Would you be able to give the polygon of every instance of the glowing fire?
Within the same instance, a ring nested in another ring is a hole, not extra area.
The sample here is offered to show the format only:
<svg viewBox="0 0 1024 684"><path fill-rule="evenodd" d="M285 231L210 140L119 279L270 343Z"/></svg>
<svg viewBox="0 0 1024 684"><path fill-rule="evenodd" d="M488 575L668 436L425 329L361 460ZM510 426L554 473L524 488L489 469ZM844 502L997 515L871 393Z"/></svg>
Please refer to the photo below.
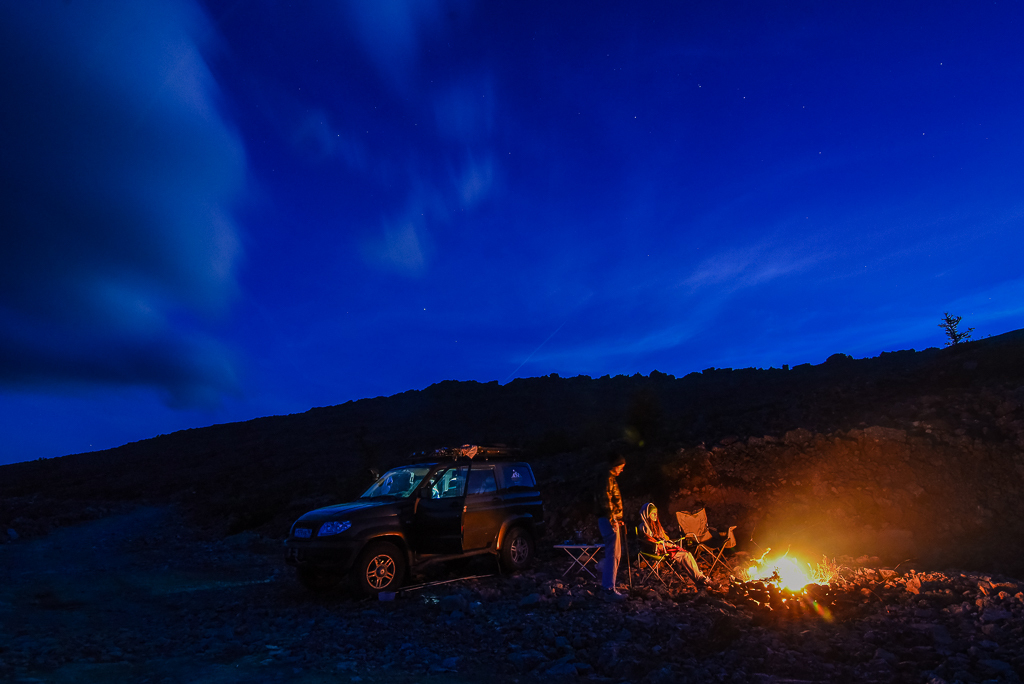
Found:
<svg viewBox="0 0 1024 684"><path fill-rule="evenodd" d="M780 587L794 591L800 591L810 584L827 584L835 578L835 570L827 562L814 566L807 562L802 563L796 559L788 557L788 553L771 559L766 559L771 550L770 547L761 558L756 560L745 570L747 582L760 580L774 582Z"/></svg>

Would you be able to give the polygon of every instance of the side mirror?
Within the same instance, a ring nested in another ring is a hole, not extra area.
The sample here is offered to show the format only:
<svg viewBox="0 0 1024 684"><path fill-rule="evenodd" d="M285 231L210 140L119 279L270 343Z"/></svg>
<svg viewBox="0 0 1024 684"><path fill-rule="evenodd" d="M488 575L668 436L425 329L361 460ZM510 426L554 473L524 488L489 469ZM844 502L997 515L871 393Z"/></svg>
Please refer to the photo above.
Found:
<svg viewBox="0 0 1024 684"><path fill-rule="evenodd" d="M430 499L432 492L430 486L424 487L417 491L417 497L421 499Z"/></svg>

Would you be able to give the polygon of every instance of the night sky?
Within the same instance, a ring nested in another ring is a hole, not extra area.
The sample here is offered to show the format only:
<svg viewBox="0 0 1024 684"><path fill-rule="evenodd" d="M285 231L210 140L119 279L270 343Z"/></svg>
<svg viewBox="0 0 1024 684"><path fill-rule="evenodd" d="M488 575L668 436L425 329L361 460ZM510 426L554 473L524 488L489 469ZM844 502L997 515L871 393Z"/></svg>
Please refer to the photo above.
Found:
<svg viewBox="0 0 1024 684"><path fill-rule="evenodd" d="M517 377L626 374L819 363L836 351L862 357L899 349L942 346L941 313L961 314L979 337L1024 327L1024 7L1020 3L498 2L427 0L224 1L38 0L0 3L0 463L106 448L172 431L397 393L449 379L507 382Z"/></svg>

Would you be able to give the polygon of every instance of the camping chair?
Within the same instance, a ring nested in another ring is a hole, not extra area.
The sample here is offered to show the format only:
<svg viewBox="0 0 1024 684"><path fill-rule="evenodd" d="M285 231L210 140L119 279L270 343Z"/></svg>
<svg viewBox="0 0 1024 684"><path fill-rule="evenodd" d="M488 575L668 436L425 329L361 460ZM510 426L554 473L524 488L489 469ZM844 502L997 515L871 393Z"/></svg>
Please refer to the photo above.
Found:
<svg viewBox="0 0 1024 684"><path fill-rule="evenodd" d="M671 579L673 575L681 581L686 581L676 569L671 562L670 556L657 553L657 545L649 542L636 526L634 532L638 543L637 566L638 579L641 584L647 584L652 577L657 579L664 587L668 588L668 583L663 575L663 573Z"/></svg>
<svg viewBox="0 0 1024 684"><path fill-rule="evenodd" d="M705 564L710 562L710 566L703 570L705 575L710 575L719 563L731 573L723 557L725 550L736 546L734 534L735 526L729 527L727 533L720 533L716 534L708 527L706 509L702 508L694 512L678 511L676 515L679 526L684 535L683 539L692 549L693 555L699 564L703 558Z"/></svg>

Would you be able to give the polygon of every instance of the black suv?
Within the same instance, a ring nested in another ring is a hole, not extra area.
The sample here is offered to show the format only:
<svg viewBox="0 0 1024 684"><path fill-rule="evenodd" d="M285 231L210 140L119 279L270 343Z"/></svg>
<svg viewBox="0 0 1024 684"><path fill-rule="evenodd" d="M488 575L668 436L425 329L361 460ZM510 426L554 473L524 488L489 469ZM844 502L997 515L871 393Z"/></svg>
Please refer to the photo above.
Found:
<svg viewBox="0 0 1024 684"><path fill-rule="evenodd" d="M383 474L357 501L312 510L299 518L292 526L287 543L287 563L296 567L300 582L313 591L332 589L347 574L357 589L369 594L396 590L403 583L407 571L435 561L444 561L484 554L495 554L505 569L518 570L527 567L534 557L535 543L544 526L542 502L531 467L500 448L464 447L434 452L430 461L394 468Z"/></svg>

